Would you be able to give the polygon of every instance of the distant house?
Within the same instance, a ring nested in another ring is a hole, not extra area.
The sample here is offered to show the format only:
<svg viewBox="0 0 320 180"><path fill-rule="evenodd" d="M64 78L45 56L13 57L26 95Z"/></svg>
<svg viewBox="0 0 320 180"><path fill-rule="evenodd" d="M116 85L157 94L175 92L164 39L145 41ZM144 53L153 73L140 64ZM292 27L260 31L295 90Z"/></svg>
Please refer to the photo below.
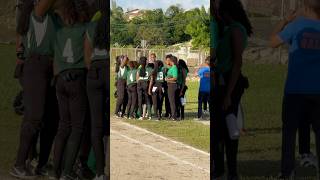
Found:
<svg viewBox="0 0 320 180"><path fill-rule="evenodd" d="M142 16L144 11L139 9L135 9L133 10L127 11L125 14L126 17L128 21L131 21L133 18L140 17Z"/></svg>

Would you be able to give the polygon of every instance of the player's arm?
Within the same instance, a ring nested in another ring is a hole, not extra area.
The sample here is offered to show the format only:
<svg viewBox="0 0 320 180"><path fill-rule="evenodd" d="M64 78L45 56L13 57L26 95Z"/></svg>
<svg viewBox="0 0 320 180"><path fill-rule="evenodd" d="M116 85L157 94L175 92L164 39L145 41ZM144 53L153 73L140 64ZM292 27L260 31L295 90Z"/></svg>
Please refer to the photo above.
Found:
<svg viewBox="0 0 320 180"><path fill-rule="evenodd" d="M139 73L140 69L140 68L137 69L136 78L137 83L140 77Z"/></svg>
<svg viewBox="0 0 320 180"><path fill-rule="evenodd" d="M241 69L242 65L242 54L244 50L243 44L243 40L244 36L240 29L239 28L235 28L232 32L232 39L233 59L233 65L232 67L230 80L228 84L227 83L227 88L226 95L224 100L223 109L226 110L230 107L231 103L231 96L233 91L240 76Z"/></svg>
<svg viewBox="0 0 320 180"><path fill-rule="evenodd" d="M55 0L37 0L36 5L35 3L34 9L35 15L39 17L43 17L48 11L52 6L54 4Z"/></svg>
<svg viewBox="0 0 320 180"><path fill-rule="evenodd" d="M86 66L89 70L91 62L91 57L93 52L93 48L91 47L89 39L87 35L85 35L84 44L84 58Z"/></svg>
<svg viewBox="0 0 320 180"><path fill-rule="evenodd" d="M148 94L151 95L152 95L152 87L154 79L154 76L152 75L151 74L150 79L148 90Z"/></svg>
<svg viewBox="0 0 320 180"><path fill-rule="evenodd" d="M279 33L283 31L288 24L294 20L297 16L297 12L295 11L294 11L290 13L286 18L282 20L277 24L272 32L271 36L270 37L270 45L272 48L276 48L284 44L285 43L283 39L279 36Z"/></svg>

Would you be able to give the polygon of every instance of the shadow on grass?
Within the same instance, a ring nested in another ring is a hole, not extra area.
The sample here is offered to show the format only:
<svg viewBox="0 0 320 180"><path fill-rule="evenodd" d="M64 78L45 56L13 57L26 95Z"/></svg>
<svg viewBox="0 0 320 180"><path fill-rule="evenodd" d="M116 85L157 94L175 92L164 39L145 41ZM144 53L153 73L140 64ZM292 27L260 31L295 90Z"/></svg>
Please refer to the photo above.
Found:
<svg viewBox="0 0 320 180"><path fill-rule="evenodd" d="M282 128L280 127L275 127L271 128L250 128L246 129L248 130L248 132L252 133L265 134L276 133L280 133L282 132Z"/></svg>
<svg viewBox="0 0 320 180"><path fill-rule="evenodd" d="M280 172L280 167L281 163L279 159L279 161L261 160L243 160L245 161L240 161L238 162L239 172L243 178L241 179L276 179ZM316 170L313 168L306 168L300 167L297 163L296 165L296 175L297 179L315 179L316 174Z"/></svg>

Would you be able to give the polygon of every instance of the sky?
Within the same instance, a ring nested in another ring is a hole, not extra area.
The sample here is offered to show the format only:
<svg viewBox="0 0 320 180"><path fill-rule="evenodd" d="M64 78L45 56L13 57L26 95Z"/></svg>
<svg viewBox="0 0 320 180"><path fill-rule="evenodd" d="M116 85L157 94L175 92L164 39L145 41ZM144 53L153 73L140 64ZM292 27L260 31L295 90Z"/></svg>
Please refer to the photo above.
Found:
<svg viewBox="0 0 320 180"><path fill-rule="evenodd" d="M201 7L203 4L207 10L208 9L210 5L210 0L116 0L117 6L121 6L125 12L128 9L126 8L135 9L152 9L161 8L165 10L171 5L173 5L180 4L182 8L186 10L198 7ZM110 6L111 4L111 0L110 1Z"/></svg>

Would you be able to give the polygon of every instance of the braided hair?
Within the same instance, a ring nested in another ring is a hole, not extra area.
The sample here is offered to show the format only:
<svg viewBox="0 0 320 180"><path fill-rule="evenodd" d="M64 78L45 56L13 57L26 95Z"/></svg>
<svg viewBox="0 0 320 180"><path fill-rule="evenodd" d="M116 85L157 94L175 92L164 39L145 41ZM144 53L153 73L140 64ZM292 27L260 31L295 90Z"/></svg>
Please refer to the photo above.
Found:
<svg viewBox="0 0 320 180"><path fill-rule="evenodd" d="M108 2L105 0L98 0L96 1L97 7L97 9L100 11L102 15L98 22L94 38L94 47L101 49L105 49L109 50L108 41L109 43L109 25L109 20L107 11L108 9Z"/></svg>

